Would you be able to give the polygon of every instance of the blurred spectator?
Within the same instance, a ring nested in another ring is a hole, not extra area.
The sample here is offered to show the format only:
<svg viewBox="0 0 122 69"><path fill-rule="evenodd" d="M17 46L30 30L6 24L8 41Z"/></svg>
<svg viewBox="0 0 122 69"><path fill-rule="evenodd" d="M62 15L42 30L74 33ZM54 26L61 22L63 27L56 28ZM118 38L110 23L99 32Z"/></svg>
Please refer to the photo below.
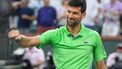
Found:
<svg viewBox="0 0 122 69"><path fill-rule="evenodd" d="M29 5L28 3L29 8L33 9L34 11L36 17L37 15L37 14L40 8L43 7L43 0L29 0Z"/></svg>
<svg viewBox="0 0 122 69"><path fill-rule="evenodd" d="M29 0L29 5L28 3L29 8L33 9L34 10L34 14L36 18L39 10L43 5L43 0ZM35 19L31 24L30 29L32 35L32 33L35 34L36 33L37 27L37 20Z"/></svg>
<svg viewBox="0 0 122 69"><path fill-rule="evenodd" d="M28 69L26 68L32 69L30 67L30 63L26 61L23 61L23 57L25 52L25 49L20 47L16 49L13 53L11 57L6 61L4 66L10 66L11 69L16 69L14 68L19 69L17 68ZM8 69L8 67L6 68Z"/></svg>
<svg viewBox="0 0 122 69"><path fill-rule="evenodd" d="M105 9L104 15L105 17L105 21L103 25L102 31L102 35L106 35L115 36L119 35L120 27L120 23L119 18L121 14L122 16L122 3L120 1L116 0L111 0L111 2L105 5L104 11Z"/></svg>
<svg viewBox="0 0 122 69"><path fill-rule="evenodd" d="M95 25L94 19L93 19L95 16L97 8L97 4L98 4L97 0L86 0L87 4L86 16L85 17L82 21L82 23L83 23L89 28L93 29L93 28Z"/></svg>
<svg viewBox="0 0 122 69"><path fill-rule="evenodd" d="M68 1L69 0L62 0L61 5L57 10L58 25L59 27L65 25L66 23L66 9Z"/></svg>
<svg viewBox="0 0 122 69"><path fill-rule="evenodd" d="M10 29L15 28L17 28L18 19L18 15L16 9L14 7L18 4L20 4L20 0L13 0L10 5L10 12L9 21L9 25Z"/></svg>
<svg viewBox="0 0 122 69"><path fill-rule="evenodd" d="M35 18L34 15L34 11L30 8L28 6L29 1L27 0L21 0L21 2L19 3L14 6L13 6L16 10L17 13L19 17L18 22L18 27L23 34L31 33L30 32L30 26L32 22Z"/></svg>
<svg viewBox="0 0 122 69"><path fill-rule="evenodd" d="M29 0L29 2L28 6L36 11L38 11L38 9L40 9L43 5L42 0Z"/></svg>
<svg viewBox="0 0 122 69"><path fill-rule="evenodd" d="M97 0L96 8L95 17L94 15L93 19L95 23L95 29L93 29L99 32L100 35L101 33L101 31L104 20L103 11L103 6L105 3L101 0Z"/></svg>
<svg viewBox="0 0 122 69"><path fill-rule="evenodd" d="M55 28L55 24L57 20L57 13L55 9L56 8L54 8L49 5L50 1L48 0L43 0L44 4L45 5L41 8L39 10L37 18L37 24L38 28L37 29L37 33L41 34L42 33L50 29L54 29Z"/></svg>
<svg viewBox="0 0 122 69"><path fill-rule="evenodd" d="M103 19L103 14L102 16L103 11L102 13L104 4L108 3L110 1L108 0L86 0L87 4L86 16L85 17L82 21L82 24L83 22L85 26L91 29L98 31L100 34L101 32L101 27Z"/></svg>
<svg viewBox="0 0 122 69"><path fill-rule="evenodd" d="M35 47L30 47L32 48L27 48L23 57L24 60L29 60L31 64L32 69L43 69L44 67L45 60L45 56L43 50L42 49L38 49Z"/></svg>
<svg viewBox="0 0 122 69"><path fill-rule="evenodd" d="M117 45L116 52L114 52L109 55L107 59L107 61L106 64L109 69L122 69L122 43L121 43ZM121 63L121 65L119 66L120 63ZM120 66L121 68L119 68ZM118 63L119 63L119 64ZM118 64L118 65L117 65ZM115 67L116 67L116 68ZM118 68L117 68L118 67Z"/></svg>
<svg viewBox="0 0 122 69"><path fill-rule="evenodd" d="M7 59L6 65L17 65L21 64L23 67L23 69L43 69L45 66L45 57L44 53L42 49L38 49L35 47L25 48L21 48L21 47L17 49L13 52L13 54L9 59L8 61Z"/></svg>
<svg viewBox="0 0 122 69"><path fill-rule="evenodd" d="M54 7L56 9L60 7L61 5L62 0L50 0L50 6Z"/></svg>

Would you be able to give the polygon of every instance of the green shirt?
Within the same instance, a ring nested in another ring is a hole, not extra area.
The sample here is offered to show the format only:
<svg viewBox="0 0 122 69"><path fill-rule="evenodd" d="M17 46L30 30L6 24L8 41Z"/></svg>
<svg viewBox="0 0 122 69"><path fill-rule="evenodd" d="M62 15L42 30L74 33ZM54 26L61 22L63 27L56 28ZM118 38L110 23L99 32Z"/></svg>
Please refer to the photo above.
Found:
<svg viewBox="0 0 122 69"><path fill-rule="evenodd" d="M44 45L50 44L52 46L53 50L53 59L57 69L90 69L90 67L92 63L93 59L95 59L95 61L99 61L104 59L105 57L106 59L106 53L103 46L102 42L98 33L85 27L83 24L80 31L78 34L79 35L74 36L68 31L66 26L60 27L59 29L51 30L46 32L41 35L39 35L40 42L41 44L36 47L39 48L42 46L46 46Z"/></svg>

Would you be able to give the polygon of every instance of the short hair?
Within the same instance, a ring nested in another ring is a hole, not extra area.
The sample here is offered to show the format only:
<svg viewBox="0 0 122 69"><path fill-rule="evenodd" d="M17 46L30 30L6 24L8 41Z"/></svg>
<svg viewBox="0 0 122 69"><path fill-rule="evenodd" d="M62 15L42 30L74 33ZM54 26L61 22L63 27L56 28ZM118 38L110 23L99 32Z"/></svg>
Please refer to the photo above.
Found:
<svg viewBox="0 0 122 69"><path fill-rule="evenodd" d="M86 11L86 9L87 5L85 0L70 0L68 3L69 6L74 7L81 7L81 11L82 13Z"/></svg>

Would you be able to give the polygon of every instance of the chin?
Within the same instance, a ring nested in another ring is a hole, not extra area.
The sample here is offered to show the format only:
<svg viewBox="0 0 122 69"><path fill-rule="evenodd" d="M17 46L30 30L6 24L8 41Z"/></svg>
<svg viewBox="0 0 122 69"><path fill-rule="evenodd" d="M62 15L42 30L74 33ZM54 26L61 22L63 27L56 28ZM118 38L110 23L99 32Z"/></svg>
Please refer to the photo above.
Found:
<svg viewBox="0 0 122 69"><path fill-rule="evenodd" d="M68 23L67 25L71 27L77 26L77 24L73 23Z"/></svg>

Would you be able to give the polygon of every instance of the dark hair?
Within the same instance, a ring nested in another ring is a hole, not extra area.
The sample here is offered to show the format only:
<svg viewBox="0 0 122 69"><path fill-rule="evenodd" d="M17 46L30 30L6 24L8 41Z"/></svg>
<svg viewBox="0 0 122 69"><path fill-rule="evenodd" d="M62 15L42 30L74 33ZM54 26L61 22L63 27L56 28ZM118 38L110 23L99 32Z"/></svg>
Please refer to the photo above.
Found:
<svg viewBox="0 0 122 69"><path fill-rule="evenodd" d="M85 0L70 0L68 4L69 6L74 7L81 7L81 11L82 13L86 11L86 9L87 5Z"/></svg>

